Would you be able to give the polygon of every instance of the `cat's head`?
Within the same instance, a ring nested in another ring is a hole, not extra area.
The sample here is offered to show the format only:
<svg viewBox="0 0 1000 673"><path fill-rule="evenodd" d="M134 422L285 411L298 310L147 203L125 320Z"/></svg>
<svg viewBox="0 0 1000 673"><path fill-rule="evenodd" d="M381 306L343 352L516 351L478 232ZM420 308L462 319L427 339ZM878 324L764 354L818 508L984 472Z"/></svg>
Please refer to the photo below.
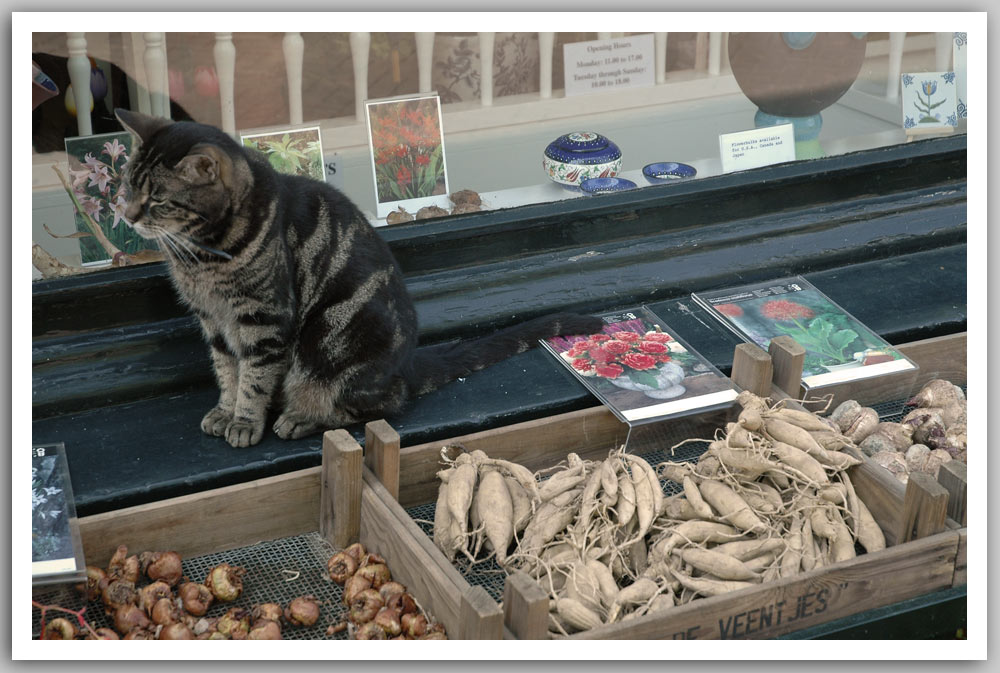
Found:
<svg viewBox="0 0 1000 673"><path fill-rule="evenodd" d="M228 135L211 126L189 122L177 122L116 108L115 115L133 138L133 151L123 179L127 204L125 217L142 237L183 245L187 241L201 242L219 239L234 208L252 187L252 176L240 148Z"/></svg>

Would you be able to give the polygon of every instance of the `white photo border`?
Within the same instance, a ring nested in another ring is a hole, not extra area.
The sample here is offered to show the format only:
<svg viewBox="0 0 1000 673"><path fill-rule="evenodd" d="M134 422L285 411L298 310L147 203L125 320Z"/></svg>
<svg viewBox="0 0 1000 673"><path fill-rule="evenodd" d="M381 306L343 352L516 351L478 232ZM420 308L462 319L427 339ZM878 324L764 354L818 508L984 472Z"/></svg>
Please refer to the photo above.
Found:
<svg viewBox="0 0 1000 673"><path fill-rule="evenodd" d="M369 158L375 195L376 217L380 220L385 220L389 213L401 207L411 214L426 206L436 206L446 209L450 208L450 187L448 179L444 129L440 97L436 92L366 100L364 104L369 150ZM444 179L445 190L443 194L392 201L379 202L378 197L378 189L370 109L374 106L408 102L433 98L436 104L439 133L442 151L441 173Z"/></svg>
<svg viewBox="0 0 1000 673"><path fill-rule="evenodd" d="M270 130L253 130L240 132L239 137L240 146L247 147L245 140L268 136L278 135L284 133L300 133L304 132L315 131L320 148L322 179L323 183L327 181L326 162L325 156L323 150L322 133L320 125L311 125L307 126L299 126L275 127Z"/></svg>

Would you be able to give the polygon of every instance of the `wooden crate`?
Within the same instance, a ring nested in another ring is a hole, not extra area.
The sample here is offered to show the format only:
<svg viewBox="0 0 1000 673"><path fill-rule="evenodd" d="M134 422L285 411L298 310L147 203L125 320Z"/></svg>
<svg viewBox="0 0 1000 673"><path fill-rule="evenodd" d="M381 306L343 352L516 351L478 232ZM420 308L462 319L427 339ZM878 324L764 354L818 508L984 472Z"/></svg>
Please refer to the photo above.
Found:
<svg viewBox="0 0 1000 673"><path fill-rule="evenodd" d="M658 614L575 634L573 638L769 638L948 587L961 580L955 569L965 531L945 517L948 498L933 480L913 479L907 488L868 458L858 453L863 462L850 470L853 484L886 535L887 549L792 577L725 595L704 599ZM624 443L628 429L602 406L401 449L397 440L372 442L368 461L385 467L378 474L399 493L395 499L387 488L380 492L389 499L383 505L405 524L406 509L435 501L442 448L453 457L461 450L483 449L491 456L518 462L532 469L549 467L573 450L584 458L600 458ZM504 626L507 637L544 638L547 634L548 601L545 592L526 576L517 574L507 578L504 593ZM921 379L935 378L938 362L954 362L955 352L964 350L964 334L901 346L901 350L921 365ZM743 349L748 357L735 357L733 378L752 388L755 376L769 385L772 397L786 398L784 391L771 383L774 370L766 353ZM416 536L399 544L420 548L445 575L454 568L415 524L405 527ZM689 437L707 437L728 419L725 411L685 420ZM779 352L774 359L780 362L784 354Z"/></svg>
<svg viewBox="0 0 1000 673"><path fill-rule="evenodd" d="M324 434L322 466L250 482L100 514L79 519L85 558L89 564L104 566L118 545L125 544L133 551L173 549L186 558L246 547L265 541L318 531L337 549L360 539L367 549L385 556L394 578L404 584L426 611L445 626L450 639L496 637L502 628L503 613L482 589L470 587L450 564L440 565L418 538L423 535L405 513L401 516L393 498L362 462L362 447L344 430L336 430Z"/></svg>
<svg viewBox="0 0 1000 673"><path fill-rule="evenodd" d="M318 530L338 548L357 539L386 558L395 577L405 584L429 613L446 626L450 638L545 637L548 606L544 592L524 575L507 578L502 609L482 588L470 586L403 509L435 501L441 447L477 448L535 469L548 467L574 449L584 458L601 458L625 441L628 428L602 406L401 450L398 435L383 421L367 424L364 452L347 432L335 431L324 434L322 466L79 519L87 562L102 566L120 543L134 550L174 549L186 557L218 552ZM852 480L885 532L890 548L809 573L727 595L700 600L673 610L576 635L580 638L682 638L771 637L965 582L965 530L957 521L928 519L926 498L910 496L918 525L905 532L907 489L869 460L853 469ZM932 377L934 361L953 362L960 345L964 360L964 334L900 347L921 365L921 375ZM728 419L722 411L683 421L687 436L707 436Z"/></svg>

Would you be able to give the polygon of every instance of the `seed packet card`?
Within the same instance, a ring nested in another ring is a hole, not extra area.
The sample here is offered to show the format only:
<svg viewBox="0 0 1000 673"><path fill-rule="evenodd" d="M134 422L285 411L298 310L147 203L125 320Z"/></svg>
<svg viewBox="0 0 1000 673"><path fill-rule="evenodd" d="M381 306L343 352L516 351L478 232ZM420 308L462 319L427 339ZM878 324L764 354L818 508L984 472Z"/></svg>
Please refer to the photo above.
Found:
<svg viewBox="0 0 1000 673"><path fill-rule="evenodd" d="M788 335L805 349L802 383L808 389L916 369L916 365L803 278L797 276L760 283L708 292L693 293L692 298L718 321L745 341L755 343L766 351L773 337Z"/></svg>
<svg viewBox="0 0 1000 673"><path fill-rule="evenodd" d="M605 327L597 334L560 336L540 341L542 345L622 421L632 426L729 407L733 404L739 391L727 377L689 346L657 316L645 307L602 315Z"/></svg>
<svg viewBox="0 0 1000 673"><path fill-rule="evenodd" d="M35 585L74 581L85 578L85 567L80 536L75 511L64 445L60 443L32 446L32 580Z"/></svg>

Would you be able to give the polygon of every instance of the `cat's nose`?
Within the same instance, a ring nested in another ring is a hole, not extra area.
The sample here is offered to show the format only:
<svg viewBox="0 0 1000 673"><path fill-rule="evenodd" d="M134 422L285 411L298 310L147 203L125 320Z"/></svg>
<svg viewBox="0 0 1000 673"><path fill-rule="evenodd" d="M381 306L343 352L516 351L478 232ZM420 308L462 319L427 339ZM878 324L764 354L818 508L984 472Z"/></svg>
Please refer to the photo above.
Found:
<svg viewBox="0 0 1000 673"><path fill-rule="evenodd" d="M142 212L142 205L134 200L127 205L125 212L125 217L129 222L134 224L141 218Z"/></svg>

